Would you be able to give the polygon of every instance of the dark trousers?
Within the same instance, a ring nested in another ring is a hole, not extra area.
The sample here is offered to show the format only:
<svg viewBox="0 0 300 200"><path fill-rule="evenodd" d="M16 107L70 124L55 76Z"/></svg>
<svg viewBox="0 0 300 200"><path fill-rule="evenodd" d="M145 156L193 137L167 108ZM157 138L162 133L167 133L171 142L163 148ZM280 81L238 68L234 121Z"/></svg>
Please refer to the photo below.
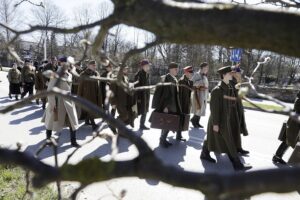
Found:
<svg viewBox="0 0 300 200"><path fill-rule="evenodd" d="M160 141L166 141L167 135L168 137L169 130L162 130L161 134Z"/></svg>
<svg viewBox="0 0 300 200"><path fill-rule="evenodd" d="M287 142L283 141L278 148L275 154L277 156L281 158L282 158L284 154L288 148L289 146L285 143Z"/></svg>
<svg viewBox="0 0 300 200"><path fill-rule="evenodd" d="M145 113L141 115L140 122L140 127L141 127L145 126L145 122L147 115L147 113Z"/></svg>
<svg viewBox="0 0 300 200"><path fill-rule="evenodd" d="M33 89L34 83L25 83L25 85L23 87L24 90L22 94L21 95L22 98L27 95L28 92L30 94L28 95L33 95Z"/></svg>
<svg viewBox="0 0 300 200"><path fill-rule="evenodd" d="M162 130L161 134L160 141L166 141L167 135L168 137L169 130ZM182 137L181 131L177 131L176 136L177 139L183 138Z"/></svg>

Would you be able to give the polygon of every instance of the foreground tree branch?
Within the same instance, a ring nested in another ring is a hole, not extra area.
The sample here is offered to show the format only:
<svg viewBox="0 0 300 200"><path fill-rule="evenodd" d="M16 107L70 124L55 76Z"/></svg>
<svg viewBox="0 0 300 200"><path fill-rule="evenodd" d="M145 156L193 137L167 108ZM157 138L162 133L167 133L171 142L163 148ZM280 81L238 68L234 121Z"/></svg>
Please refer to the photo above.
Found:
<svg viewBox="0 0 300 200"><path fill-rule="evenodd" d="M160 37L164 38L164 41L176 43L203 44L229 46L233 46L245 48L252 48L268 50L291 56L300 56L300 14L289 12L255 9L247 6L226 4L211 4L185 3L177 2L170 0L151 1L147 0L134 0L127 4L117 1L114 12L119 16L119 21L127 25L137 27L151 32Z"/></svg>

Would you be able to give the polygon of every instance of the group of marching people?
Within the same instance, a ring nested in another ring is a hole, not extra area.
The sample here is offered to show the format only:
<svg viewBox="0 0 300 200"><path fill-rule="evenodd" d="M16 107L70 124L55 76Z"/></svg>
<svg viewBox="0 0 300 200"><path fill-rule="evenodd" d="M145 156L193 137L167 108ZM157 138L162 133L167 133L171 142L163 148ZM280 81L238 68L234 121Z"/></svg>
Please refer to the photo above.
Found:
<svg viewBox="0 0 300 200"><path fill-rule="evenodd" d="M113 66L108 62L104 67L104 72L99 74L96 61L90 59L84 68L78 65L71 65L64 56L58 60L54 58L48 61L43 61L41 65L25 61L23 66L20 70L15 63L8 74L10 85L9 96L15 94L16 101L21 93L21 99L28 93L32 96L34 85L37 93L56 87L71 94L77 95L105 110L114 117L118 113L117 119L128 125L134 127L134 121L140 114L140 130L150 130L145 124L150 105L150 89L137 90L131 93L123 89L150 86L150 76L151 63L146 59L140 60L139 69L131 82L128 76L128 66L120 64L120 69L123 73L118 73L118 80L122 80L123 86L108 80L104 81L100 78L116 78L113 73ZM239 89L238 85L241 81L241 70L238 66L226 66L219 69L220 81L216 87L211 91L210 104L210 114L207 129L207 134L200 157L203 160L214 163L217 161L210 156L210 152L227 154L235 170L246 170L252 167L242 163L239 157L250 153L242 148L241 135L248 136L248 131L246 126L243 106L241 100L238 96ZM178 115L193 115L190 120L194 128L199 129L205 128L200 123L201 116L205 116L209 95L209 82L207 76L209 69L209 64L205 62L200 65L197 72L192 66L183 67L183 75L178 80L179 64L172 62L168 65L168 73L161 77L161 84L156 87L151 106L156 112ZM76 132L79 127L79 120L84 120L85 125L89 125L96 131L98 127L95 121L99 116L76 107L74 102L59 95L52 95L42 99L42 106L45 111L42 120L45 124L47 141L49 142L53 131L59 131L69 126L71 146L79 147L76 138ZM295 144L283 142L273 158L274 163L286 163L281 159L289 144L295 147ZM170 131L162 127L159 145L164 148L169 148L172 144L167 138ZM176 141L187 141L182 135L183 128L179 128L176 132ZM45 77L42 73L48 70L55 72L62 78L58 80L57 76ZM115 128L109 125L114 134L118 132ZM151 115L148 122L152 123ZM163 83L172 83L166 85Z"/></svg>

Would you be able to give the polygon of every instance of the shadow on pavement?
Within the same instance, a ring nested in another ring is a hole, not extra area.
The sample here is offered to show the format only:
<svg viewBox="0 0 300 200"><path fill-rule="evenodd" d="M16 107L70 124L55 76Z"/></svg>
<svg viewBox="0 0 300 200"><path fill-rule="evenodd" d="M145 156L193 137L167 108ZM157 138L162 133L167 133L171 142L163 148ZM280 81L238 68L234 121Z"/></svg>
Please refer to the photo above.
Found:
<svg viewBox="0 0 300 200"><path fill-rule="evenodd" d="M10 120L10 124L14 125L19 124L22 122L30 121L35 119L37 118L41 118L43 115L44 111L41 109L42 110L37 110L34 112L30 114L25 116L25 117L11 121Z"/></svg>
<svg viewBox="0 0 300 200"><path fill-rule="evenodd" d="M30 105L28 106L23 109L18 110L11 113L13 115L17 115L23 112L31 111L37 109L42 108L36 105Z"/></svg>

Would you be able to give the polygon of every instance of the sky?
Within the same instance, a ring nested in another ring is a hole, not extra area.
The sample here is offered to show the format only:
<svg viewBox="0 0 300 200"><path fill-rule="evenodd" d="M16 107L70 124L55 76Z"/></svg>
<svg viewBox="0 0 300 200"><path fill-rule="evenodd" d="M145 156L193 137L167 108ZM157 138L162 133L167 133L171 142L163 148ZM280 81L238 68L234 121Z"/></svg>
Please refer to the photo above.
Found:
<svg viewBox="0 0 300 200"><path fill-rule="evenodd" d="M113 10L113 5L110 0L49 0L60 8L69 19L68 22L68 26L71 27L75 25L74 17L74 13L82 7L88 6L91 7L91 13L95 11L101 3L107 3ZM121 34L125 40L132 41L138 45L139 47L144 46L145 41L144 39L145 31L131 27L126 26L122 26L122 30ZM34 6L27 2L23 2L20 7L20 10L24 11L25 16L24 18L27 23L30 22L33 17L31 11ZM31 41L37 40L36 38L40 37L36 34L23 36L23 39ZM247 3L255 4L261 2L261 0L247 0ZM31 0L31 2L38 4L46 0ZM269 6L264 4L260 7L271 8ZM216 2L216 0L206 0L209 2ZM222 2L230 2L230 0L222 0ZM110 32L114 33L114 28ZM238 1L243 2L243 0L235 0ZM95 20L97 18L95 12ZM98 32L95 30L95 34Z"/></svg>
<svg viewBox="0 0 300 200"><path fill-rule="evenodd" d="M112 12L113 8L113 5L110 0L49 0L55 5L59 6L66 16L69 18L67 27L73 27L75 24L74 17L74 13L79 9L82 7L91 7L91 13L96 11L94 10L98 8L101 3L106 3L110 8ZM134 28L135 27L130 27L123 25L122 24L122 29L121 34L125 40L132 41L134 41L140 47L144 45L144 35L146 32L142 30ZM32 10L34 6L27 2L23 2L25 3L21 4L20 9L26 11L25 14L26 21L30 21L33 18L31 10ZM39 34L30 34L22 37L24 38L22 39L32 41L37 40L38 37L39 39ZM38 4L44 1L45 0L31 0L31 2ZM95 34L96 34L98 30L96 29L94 30ZM114 29L110 30L113 34L114 30ZM96 12L95 14L95 19L97 19ZM41 9L43 9L42 6Z"/></svg>

